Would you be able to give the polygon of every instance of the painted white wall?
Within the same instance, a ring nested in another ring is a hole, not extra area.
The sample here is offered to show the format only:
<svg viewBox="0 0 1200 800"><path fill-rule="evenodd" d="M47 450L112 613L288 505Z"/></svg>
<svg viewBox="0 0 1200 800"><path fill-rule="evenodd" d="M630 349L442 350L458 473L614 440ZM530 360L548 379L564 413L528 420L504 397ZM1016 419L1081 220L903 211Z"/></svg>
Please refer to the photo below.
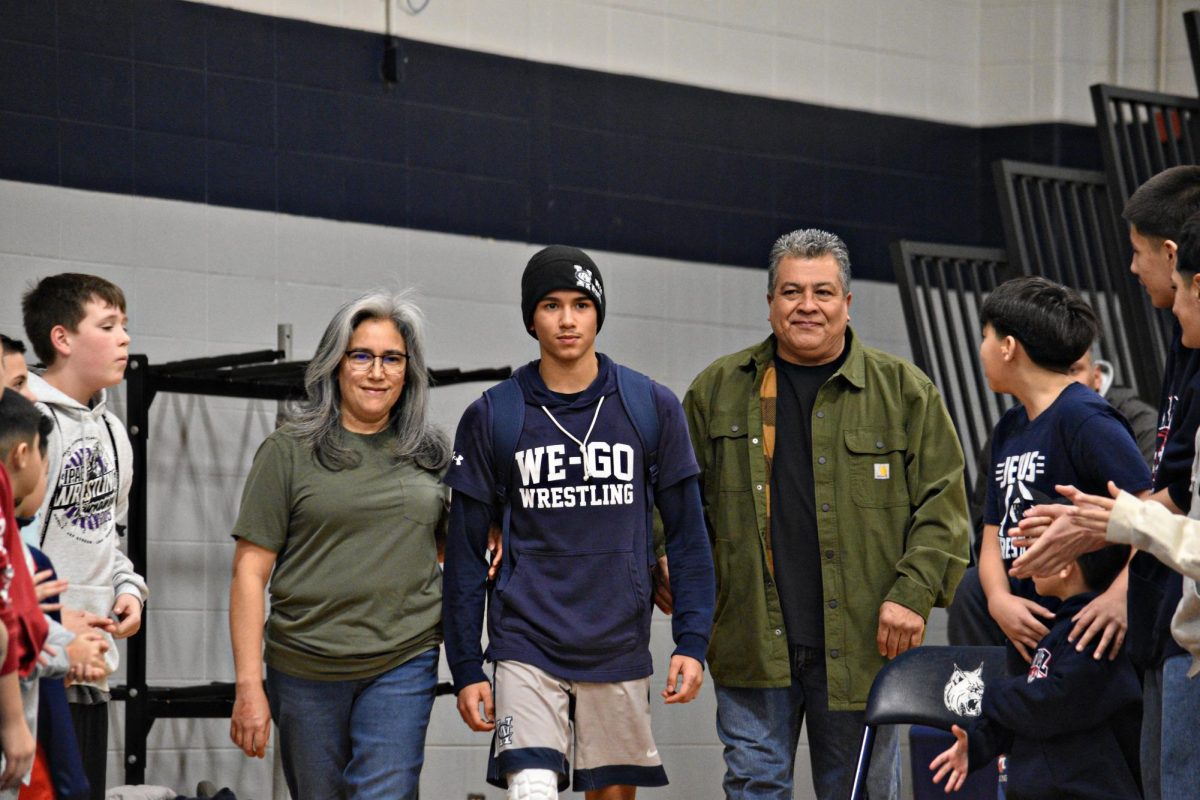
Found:
<svg viewBox="0 0 1200 800"><path fill-rule="evenodd" d="M704 0L200 0L243 10L383 33L390 1L393 33L409 38L545 62L640 76L762 96L971 125L997 125L1055 121L1094 123L1087 86L1097 82L1116 82L1133 88L1156 89L1157 0ZM1181 16L1195 1L1169 0L1166 92L1196 94ZM1123 49L1117 54L1118 19L1123 20Z"/></svg>
<svg viewBox="0 0 1200 800"><path fill-rule="evenodd" d="M23 339L19 302L24 288L41 277L68 270L99 274L121 285L128 297L133 352L146 353L153 362L274 348L277 322L293 323L295 357L307 358L338 305L373 287L416 287L429 320L429 365L469 368L519 364L536 356L536 345L520 327L519 276L535 245L0 181L0 331ZM257 445L274 427L275 403L161 394L152 407L150 433L148 674L153 685L182 685L234 678L226 618L232 528L244 480ZM765 271L593 252L606 282L609 308L599 347L620 361L647 372L681 395L696 373L716 357L755 342L766 334ZM147 780L183 791L204 778L237 788L240 797L267 798L275 788L270 761L249 761L230 744L225 720L160 720L151 733ZM710 686L700 700L684 708L655 707L655 731L674 786L641 793L648 797L713 797L723 772ZM464 798L469 790L502 797L483 785L487 737L473 736L459 720L451 699L438 699L429 735L422 794L431 798ZM866 342L906 357L910 354L895 285L858 281L853 286L853 324ZM485 386L474 384L434 390L434 420L452 432L460 414ZM122 781L122 706L113 703L109 783ZM671 650L669 620L656 616L652 646L661 669ZM807 753L801 752L800 786L808 787ZM940 617L931 638L939 642Z"/></svg>

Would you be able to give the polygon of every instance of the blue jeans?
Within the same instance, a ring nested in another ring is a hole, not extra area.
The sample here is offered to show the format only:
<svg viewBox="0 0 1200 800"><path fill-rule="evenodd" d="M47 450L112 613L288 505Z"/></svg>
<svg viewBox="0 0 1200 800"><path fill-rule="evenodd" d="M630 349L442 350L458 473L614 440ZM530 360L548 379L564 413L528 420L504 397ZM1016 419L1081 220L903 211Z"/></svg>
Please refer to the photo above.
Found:
<svg viewBox="0 0 1200 800"><path fill-rule="evenodd" d="M1200 677L1191 680L1186 675L1192 660L1190 655L1183 654L1167 658L1161 667L1147 672L1145 677L1142 746L1142 768L1145 797L1150 800L1193 800L1198 796L1196 766L1200 761L1200 737L1196 737L1196 722L1200 717Z"/></svg>
<svg viewBox="0 0 1200 800"><path fill-rule="evenodd" d="M814 788L819 800L845 800L850 794L864 728L864 712L832 711L828 710L826 673L823 650L804 647L792 647L792 684L785 688L752 689L734 688L716 684L718 734L724 746L724 755L727 768L723 784L726 797L735 800L793 800L794 764L800 731L806 717ZM868 796L873 800L898 800L900 783L899 739L895 728L887 725L878 730L867 782Z"/></svg>
<svg viewBox="0 0 1200 800"><path fill-rule="evenodd" d="M383 674L362 680L316 681L289 676L268 666L266 682L269 705L278 732L283 768L290 793L295 798L340 798L369 799L416 798L423 761L425 736L434 700L437 677L438 649L432 649Z"/></svg>

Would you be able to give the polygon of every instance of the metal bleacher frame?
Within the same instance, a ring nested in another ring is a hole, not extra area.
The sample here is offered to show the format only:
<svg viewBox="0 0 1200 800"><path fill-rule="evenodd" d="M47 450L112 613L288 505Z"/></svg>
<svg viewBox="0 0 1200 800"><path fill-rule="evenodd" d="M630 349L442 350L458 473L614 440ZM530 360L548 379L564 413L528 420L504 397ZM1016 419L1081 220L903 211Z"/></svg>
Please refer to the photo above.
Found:
<svg viewBox="0 0 1200 800"><path fill-rule="evenodd" d="M979 361L978 345L980 340L979 308L990 289L1014 275L1003 250L901 240L892 243L891 254L912 350L913 362L931 378L941 391L965 453L967 486L975 486L977 467L976 457L1003 412L1014 403L1010 397L995 393L988 386Z"/></svg>
<svg viewBox="0 0 1200 800"><path fill-rule="evenodd" d="M1103 334L1099 345L1100 355L1114 364L1116 383L1131 387L1151 403L1157 399L1169 338L1169 330L1128 268L1121 244L1125 233L1112 213L1105 173L1001 159L992 165L1006 238L1006 251L1016 273L1038 275L1075 288L1089 301L1100 317Z"/></svg>
<svg viewBox="0 0 1200 800"><path fill-rule="evenodd" d="M1109 196L1115 219L1120 220L1123 203L1144 181L1166 168L1184 164L1197 164L1200 151L1200 99L1132 89L1103 84L1091 85L1091 93L1108 183Z"/></svg>
<svg viewBox="0 0 1200 800"><path fill-rule="evenodd" d="M1197 89L1200 90L1200 10L1190 10L1183 13L1184 24L1188 47Z"/></svg>
<svg viewBox="0 0 1200 800"><path fill-rule="evenodd" d="M146 355L131 355L126 372L126 423L135 458L126 533L128 554L136 570L147 578L148 485L147 452L151 404L159 392L283 401L301 398L306 361L285 361L291 334L289 325L280 325L280 348L151 365ZM147 628L154 618L148 606L141 632L127 641L125 684L112 688L113 699L125 702L125 784L135 785L145 783L147 738L155 720L173 718L229 718L234 702L234 684L226 682L189 686L148 686L146 674ZM430 370L431 385L440 386L473 381L499 381L512 373L510 367L464 371L456 369ZM437 693L449 693L449 684L441 684Z"/></svg>

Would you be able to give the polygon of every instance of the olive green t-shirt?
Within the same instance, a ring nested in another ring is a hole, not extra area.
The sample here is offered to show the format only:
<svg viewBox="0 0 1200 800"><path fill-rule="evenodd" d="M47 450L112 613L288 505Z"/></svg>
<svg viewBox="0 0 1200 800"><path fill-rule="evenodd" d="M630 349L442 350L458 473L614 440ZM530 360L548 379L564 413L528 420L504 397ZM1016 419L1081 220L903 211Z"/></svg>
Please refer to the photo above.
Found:
<svg viewBox="0 0 1200 800"><path fill-rule="evenodd" d="M362 456L358 467L336 471L323 467L305 443L282 431L275 431L260 445L247 480L233 536L278 553L270 584L271 607L265 630L265 663L289 675L312 680L354 680L380 674L441 643L441 579L435 535L446 525L448 498L437 473L419 467L408 458L396 463L388 453L389 434L362 435L344 432L344 444Z"/></svg>

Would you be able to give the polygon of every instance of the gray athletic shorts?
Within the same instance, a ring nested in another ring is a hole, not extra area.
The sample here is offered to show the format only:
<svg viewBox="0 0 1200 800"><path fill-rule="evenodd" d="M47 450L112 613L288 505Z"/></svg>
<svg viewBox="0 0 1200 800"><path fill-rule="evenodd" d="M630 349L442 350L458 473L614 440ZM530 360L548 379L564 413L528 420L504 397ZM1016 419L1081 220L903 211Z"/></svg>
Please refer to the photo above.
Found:
<svg viewBox="0 0 1200 800"><path fill-rule="evenodd" d="M559 679L536 667L516 661L500 661L495 664L494 689L496 723L488 771L488 782L506 789L508 775L524 769L549 769L558 773L560 792L569 786L572 761L574 768L573 788L577 791L597 790L611 785L664 786L668 781L652 735L649 702L649 677L621 682L599 683Z"/></svg>

